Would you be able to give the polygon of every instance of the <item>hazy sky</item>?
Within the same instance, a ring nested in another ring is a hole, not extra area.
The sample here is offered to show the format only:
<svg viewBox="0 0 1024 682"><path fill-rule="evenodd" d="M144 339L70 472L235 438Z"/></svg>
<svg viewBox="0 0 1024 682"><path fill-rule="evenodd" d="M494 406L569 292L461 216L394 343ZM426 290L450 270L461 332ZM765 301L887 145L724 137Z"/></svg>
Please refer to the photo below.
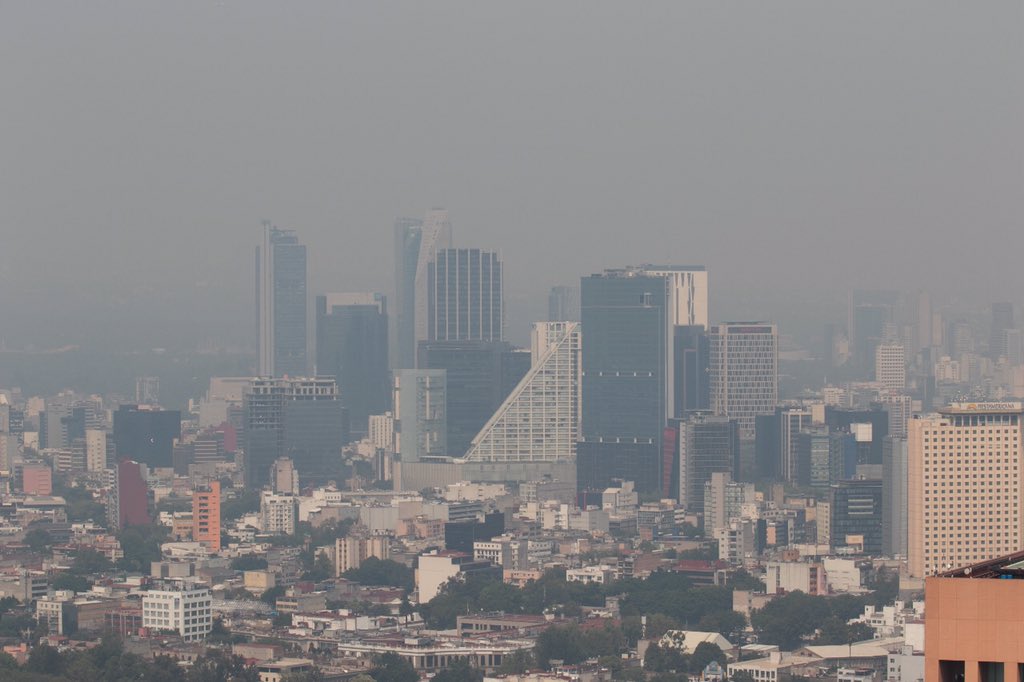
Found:
<svg viewBox="0 0 1024 682"><path fill-rule="evenodd" d="M512 337L524 338L526 321L544 313L547 288L608 266L650 261L708 264L716 318L840 300L849 286L931 287L944 294L1017 300L1024 284L1021 226L1024 183L1024 3L1016 2L416 2L16 2L0 1L0 317L7 342L173 345L189 338L246 341L252 328L253 251L263 218L297 230L310 248L311 291L391 290L391 223L437 204L449 208L458 245L499 249L505 257Z"/></svg>

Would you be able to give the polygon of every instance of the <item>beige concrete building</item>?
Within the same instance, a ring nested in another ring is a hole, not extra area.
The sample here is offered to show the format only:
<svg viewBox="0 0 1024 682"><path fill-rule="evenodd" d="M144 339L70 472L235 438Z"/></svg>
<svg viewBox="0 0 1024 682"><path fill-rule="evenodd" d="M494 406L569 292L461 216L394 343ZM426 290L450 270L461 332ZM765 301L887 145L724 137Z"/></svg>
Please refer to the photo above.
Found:
<svg viewBox="0 0 1024 682"><path fill-rule="evenodd" d="M911 419L908 425L908 501L909 571L912 577L922 577L1018 551L1024 547L1024 526L1021 515L1022 478L1021 425L1024 408L1020 402L1001 403L955 403L938 414Z"/></svg>

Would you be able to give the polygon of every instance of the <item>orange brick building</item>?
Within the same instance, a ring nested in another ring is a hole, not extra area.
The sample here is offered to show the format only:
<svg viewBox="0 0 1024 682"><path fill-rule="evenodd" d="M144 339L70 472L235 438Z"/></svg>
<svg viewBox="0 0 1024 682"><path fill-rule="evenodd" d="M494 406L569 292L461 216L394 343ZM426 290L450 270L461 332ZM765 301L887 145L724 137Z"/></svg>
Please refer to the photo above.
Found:
<svg viewBox="0 0 1024 682"><path fill-rule="evenodd" d="M926 579L925 642L925 679L931 682L1021 682L1024 678L1024 551L945 573Z"/></svg>
<svg viewBox="0 0 1024 682"><path fill-rule="evenodd" d="M221 514L220 505L221 501L220 492L220 483L214 480L204 489L196 489L193 493L193 512L192 517L193 541L201 543L214 552L219 552L221 547L221 527L220 522Z"/></svg>

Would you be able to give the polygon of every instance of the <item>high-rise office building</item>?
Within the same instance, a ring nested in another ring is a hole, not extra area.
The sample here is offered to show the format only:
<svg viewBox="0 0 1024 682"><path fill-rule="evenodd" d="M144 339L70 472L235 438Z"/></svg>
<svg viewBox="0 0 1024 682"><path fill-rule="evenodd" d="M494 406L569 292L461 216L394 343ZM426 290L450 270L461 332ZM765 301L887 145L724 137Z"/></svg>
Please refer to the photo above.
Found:
<svg viewBox="0 0 1024 682"><path fill-rule="evenodd" d="M673 348L673 417L684 418L695 413L708 411L710 407L709 371L710 353L708 337L705 326L700 325L679 325L674 327Z"/></svg>
<svg viewBox="0 0 1024 682"><path fill-rule="evenodd" d="M556 286L551 288L548 299L548 321L573 321L578 322L580 317L580 291L578 287L570 286Z"/></svg>
<svg viewBox="0 0 1024 682"><path fill-rule="evenodd" d="M395 446L402 462L418 462L430 456L444 456L448 455L446 413L447 406L445 370L427 370L399 369L394 374L395 396L394 400Z"/></svg>
<svg viewBox="0 0 1024 682"><path fill-rule="evenodd" d="M739 424L741 439L754 440L756 415L772 414L778 401L778 333L776 325L764 322L727 322L712 326L710 336L710 397L712 410L715 414L735 419Z"/></svg>
<svg viewBox="0 0 1024 682"><path fill-rule="evenodd" d="M574 457L579 436L580 394L580 361L581 343L580 324L576 322L548 322L534 324L532 339L532 365L529 371L473 439L465 459L471 461L494 462L544 462L570 460Z"/></svg>
<svg viewBox="0 0 1024 682"><path fill-rule="evenodd" d="M992 304L991 314L992 318L989 347L990 357L994 360L1007 356L1006 332L1014 328L1014 305L1010 302L997 302Z"/></svg>
<svg viewBox="0 0 1024 682"><path fill-rule="evenodd" d="M389 365L393 369L414 367L416 351L415 318L416 302L415 298L416 284L416 272L422 235L422 220L413 218L399 218L394 225L394 247L393 258L394 280L394 294L392 302L390 332Z"/></svg>
<svg viewBox="0 0 1024 682"><path fill-rule="evenodd" d="M135 399L137 404L152 405L159 405L159 377L148 376L136 377Z"/></svg>
<svg viewBox="0 0 1024 682"><path fill-rule="evenodd" d="M795 454L795 476L792 480L801 486L828 490L830 486L842 480L847 472L845 464L849 449L847 445L849 434L831 433L827 427L819 426L810 426L795 435L793 442Z"/></svg>
<svg viewBox="0 0 1024 682"><path fill-rule="evenodd" d="M369 415L382 413L388 408L390 395L390 377L388 369L388 322L385 296L375 293L329 294L316 296L316 371L319 376L333 376L337 382L341 401L348 411L353 437L361 437L367 435Z"/></svg>
<svg viewBox="0 0 1024 682"><path fill-rule="evenodd" d="M699 265L653 265L647 264L638 268L644 275L663 278L666 288L670 325L675 326L699 326L709 329L709 297L708 274L706 267Z"/></svg>
<svg viewBox="0 0 1024 682"><path fill-rule="evenodd" d="M393 312L394 323L391 330L391 369L411 369L415 367L417 340L426 339L428 301L427 288L428 278L427 269L437 250L451 247L451 226L445 209L431 209L424 220L405 218L397 220L394 227L394 259L395 293Z"/></svg>
<svg viewBox="0 0 1024 682"><path fill-rule="evenodd" d="M917 417L909 421L907 447L908 565L910 576L920 577L990 559L1024 549L1024 519L1022 515L1022 480L1024 476L1022 449L1022 403L955 403L933 415Z"/></svg>
<svg viewBox="0 0 1024 682"><path fill-rule="evenodd" d="M460 458L466 453L473 439L484 426L528 370L529 356L514 352L511 346L504 342L472 341L426 341L419 344L418 368L432 370L444 370L446 374L446 392L447 454Z"/></svg>
<svg viewBox="0 0 1024 682"><path fill-rule="evenodd" d="M713 473L728 473L733 481L739 474L740 447L737 421L724 417L709 416L705 414L678 421L679 501L688 510L695 511L704 509L705 484L711 480Z"/></svg>
<svg viewBox="0 0 1024 682"><path fill-rule="evenodd" d="M113 436L118 460L130 459L145 464L150 467L171 467L174 441L181 438L181 412L176 410L164 410L135 405L121 405L113 414Z"/></svg>
<svg viewBox="0 0 1024 682"><path fill-rule="evenodd" d="M852 290L849 297L847 330L853 356L858 368L867 372L871 371L875 348L879 343L887 338L887 330L896 320L896 310L900 304L901 296L900 292L889 290Z"/></svg>
<svg viewBox="0 0 1024 682"><path fill-rule="evenodd" d="M906 389L906 363L904 346L900 343L892 342L884 342L877 345L875 349L875 381L882 384L884 388L892 392L900 393Z"/></svg>
<svg viewBox="0 0 1024 682"><path fill-rule="evenodd" d="M307 364L307 261L306 246L301 244L293 231L280 229L268 223L264 223L263 245L256 248L256 299L258 334L258 367L260 376L268 377L291 376L304 376L308 371Z"/></svg>
<svg viewBox="0 0 1024 682"><path fill-rule="evenodd" d="M503 297L503 267L497 253L476 249L437 249L432 261L428 263L427 284L427 318L426 341L501 341L503 337L504 316Z"/></svg>
<svg viewBox="0 0 1024 682"><path fill-rule="evenodd" d="M882 552L882 480L845 480L832 486L830 501L831 521L830 525L831 543L834 548L852 548L870 556L880 556Z"/></svg>
<svg viewBox="0 0 1024 682"><path fill-rule="evenodd" d="M852 409L827 406L825 410L825 423L834 431L846 431L854 436L857 450L857 464L882 464L882 441L889 433L889 412L877 406L867 409Z"/></svg>
<svg viewBox="0 0 1024 682"><path fill-rule="evenodd" d="M645 274L636 268L610 271L583 278L581 282L581 323L587 337L582 348L582 438L577 449L578 480L581 487L606 488L613 479L633 480L640 491L662 491L671 471L666 472L663 465L662 440L669 415L671 384L668 378L672 332L668 293L664 277Z"/></svg>
<svg viewBox="0 0 1024 682"><path fill-rule="evenodd" d="M212 481L206 486L194 490L192 498L192 539L214 552L219 552L221 547L221 530L220 519L221 515L220 482Z"/></svg>
<svg viewBox="0 0 1024 682"><path fill-rule="evenodd" d="M890 557L898 556L903 557L907 556L908 546L908 465L907 439L888 436L883 441L882 513L883 555Z"/></svg>
<svg viewBox="0 0 1024 682"><path fill-rule="evenodd" d="M338 397L337 385L333 378L300 378L296 379L254 379L246 391L243 400L244 423L243 430L245 476L248 487L257 488L269 484L272 463L283 456L292 460L302 479L320 484L339 474L342 448L348 441L347 414Z"/></svg>

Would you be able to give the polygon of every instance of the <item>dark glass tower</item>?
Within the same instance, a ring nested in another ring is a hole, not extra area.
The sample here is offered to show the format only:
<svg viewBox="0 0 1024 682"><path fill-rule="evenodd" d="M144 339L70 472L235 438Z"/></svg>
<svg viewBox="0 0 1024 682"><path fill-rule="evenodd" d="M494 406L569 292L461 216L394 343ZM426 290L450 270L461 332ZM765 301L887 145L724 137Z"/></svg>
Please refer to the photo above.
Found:
<svg viewBox="0 0 1024 682"><path fill-rule="evenodd" d="M707 333L703 325L687 325L674 327L673 345L674 360L673 375L675 400L674 401L674 418L684 418L697 412L708 411L710 407L709 376L710 351Z"/></svg>
<svg viewBox="0 0 1024 682"><path fill-rule="evenodd" d="M268 483L272 462L281 457L291 457L302 482L322 483L339 475L341 462L341 449L349 441L347 415L338 397L337 386L333 378L297 379L257 379L249 386L243 397L244 424L242 433L245 455L245 485L257 489Z"/></svg>
<svg viewBox="0 0 1024 682"><path fill-rule="evenodd" d="M514 351L507 342L468 341L426 341L420 343L418 362L419 368L446 371L447 449L451 456L462 456L468 449L471 442L529 369L528 355Z"/></svg>
<svg viewBox="0 0 1024 682"><path fill-rule="evenodd" d="M640 491L661 490L663 469L661 446L666 420L666 381L667 347L670 337L666 284L662 276L646 276L634 270L620 270L584 277L581 282L582 364L582 440L578 447L579 484L600 487L616 478L634 480Z"/></svg>
<svg viewBox="0 0 1024 682"><path fill-rule="evenodd" d="M118 461L133 460L151 467L171 467L173 463L172 455L174 440L181 438L181 412L177 411L139 408L135 405L121 405L113 416L113 437Z"/></svg>
<svg viewBox="0 0 1024 682"><path fill-rule="evenodd" d="M427 340L452 341L502 341L504 314L503 308L502 264L496 253L477 249L439 249L428 268L428 319Z"/></svg>
<svg viewBox="0 0 1024 682"><path fill-rule="evenodd" d="M707 415L695 415L687 419L678 421L679 455L679 499L687 510L704 510L705 483L711 481L711 474L717 472L728 472L734 481L738 478L740 463L740 442L738 425L735 420Z"/></svg>
<svg viewBox="0 0 1024 682"><path fill-rule="evenodd" d="M256 291L259 356L259 375L264 376L304 376L308 373L307 351L307 258L305 245L300 244L293 231L279 229L266 222L263 246L256 249Z"/></svg>
<svg viewBox="0 0 1024 682"><path fill-rule="evenodd" d="M360 437L367 435L369 415L382 414L388 409L390 389L388 366L388 336L386 298L381 294L368 293L364 294L329 294L316 297L316 368L318 376L333 376L337 381L341 402L348 410L353 436Z"/></svg>
<svg viewBox="0 0 1024 682"><path fill-rule="evenodd" d="M837 548L847 546L855 541L863 540L863 554L870 556L878 556L882 555L883 537L883 520L882 509L883 487L881 480L849 480L840 482L831 488L831 529L832 545Z"/></svg>

